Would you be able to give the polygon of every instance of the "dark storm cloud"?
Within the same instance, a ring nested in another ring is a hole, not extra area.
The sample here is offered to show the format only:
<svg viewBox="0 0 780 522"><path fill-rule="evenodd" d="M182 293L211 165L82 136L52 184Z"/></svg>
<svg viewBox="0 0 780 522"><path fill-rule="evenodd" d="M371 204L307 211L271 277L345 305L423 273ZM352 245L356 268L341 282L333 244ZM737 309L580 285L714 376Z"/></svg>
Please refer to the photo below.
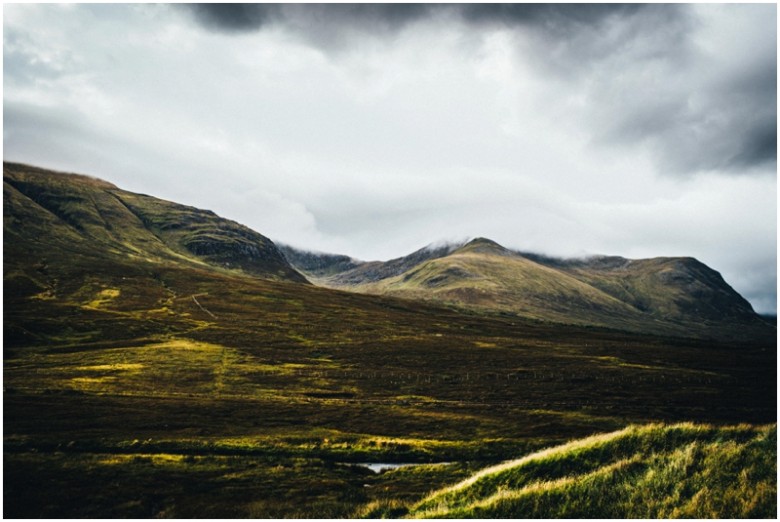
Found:
<svg viewBox="0 0 780 522"><path fill-rule="evenodd" d="M734 23L751 23L755 30L738 36L712 31L702 36L702 20L694 7L682 5L647 5L640 9L620 8L603 12L562 8L560 12L540 13L533 33L538 51L533 57L539 70L568 85L567 92L577 92L582 100L593 140L606 146L623 145L648 147L660 172L674 176L684 176L703 171L744 174L776 165L777 99L776 6L769 5L746 7L737 13L744 17Z"/></svg>
<svg viewBox="0 0 780 522"><path fill-rule="evenodd" d="M552 27L575 24L597 24L607 16L624 15L641 10L647 7L640 4L518 4L514 3L506 4L483 4L460 4L448 7L457 11L465 22L478 24L483 23L496 23L508 25L521 24L541 24Z"/></svg>
<svg viewBox="0 0 780 522"><path fill-rule="evenodd" d="M713 170L741 174L765 167L773 168L777 157L777 107L776 52L735 71L725 71L713 78L701 80L688 72L684 63L671 67L669 71L683 80L676 86L638 86L632 91L628 90L610 100L604 99L599 93L592 94L595 106L603 107L606 116L601 122L607 140L613 143L649 145L662 172L672 175L684 175L700 171Z"/></svg>
<svg viewBox="0 0 780 522"><path fill-rule="evenodd" d="M322 31L337 31L346 29L379 28L386 32L398 31L412 22L442 14L453 16L467 24L482 25L495 25L540 24L550 29L560 30L572 25L592 25L609 16L625 15L647 8L638 4L185 4L181 6L190 10L201 24L208 29L229 32L242 32L258 30L270 23L277 22L293 26L305 26Z"/></svg>
<svg viewBox="0 0 780 522"><path fill-rule="evenodd" d="M352 44L361 39L393 36L416 22L439 20L459 22L475 31L494 29L517 29L530 37L534 47L523 52L539 71L568 84L568 92L577 91L585 103L588 123L594 141L607 146L640 146L649 148L660 171L669 175L689 175L698 171L713 170L741 173L776 163L776 28L757 38L757 49L745 45L742 52L754 54L740 59L741 65L722 68L719 56L702 56L695 39L700 21L693 6L662 4L197 4L185 6L206 29L232 33L254 31L277 24L327 53L360 48ZM726 35L718 45L733 46ZM719 70L714 78L707 68Z"/></svg>
<svg viewBox="0 0 780 522"><path fill-rule="evenodd" d="M307 4L302 5L290 4L187 4L182 6L192 12L198 22L208 29L226 32L244 32L258 30L271 23L277 22L292 26L304 26L309 30L321 30L336 31L348 27L369 26L392 30L402 27L409 22L425 16L429 13L429 7L422 4Z"/></svg>
<svg viewBox="0 0 780 522"><path fill-rule="evenodd" d="M777 161L777 130L776 119L771 121L766 121L763 126L756 125L745 133L743 143L738 154L733 157L729 163L733 166L740 166L749 167Z"/></svg>
<svg viewBox="0 0 780 522"><path fill-rule="evenodd" d="M274 19L279 17L281 10L281 6L277 4L225 4L187 4L182 6L190 10L198 22L208 29L225 32L244 32L258 30Z"/></svg>

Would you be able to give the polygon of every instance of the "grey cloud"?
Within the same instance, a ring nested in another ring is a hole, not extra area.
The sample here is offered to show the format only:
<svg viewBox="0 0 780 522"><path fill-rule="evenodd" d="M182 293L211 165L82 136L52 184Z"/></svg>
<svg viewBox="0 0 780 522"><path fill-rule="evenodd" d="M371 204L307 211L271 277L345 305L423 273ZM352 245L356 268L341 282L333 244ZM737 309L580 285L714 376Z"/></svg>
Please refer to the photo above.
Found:
<svg viewBox="0 0 780 522"><path fill-rule="evenodd" d="M225 4L186 4L181 6L191 11L197 21L208 29L225 32L245 32L258 30L274 19L279 17L281 10L281 6L277 4Z"/></svg>
<svg viewBox="0 0 780 522"><path fill-rule="evenodd" d="M392 33L415 21L442 15L449 15L469 25L499 25L538 24L542 27L563 34L571 25L595 25L607 17L627 15L648 8L639 4L400 4L181 4L185 8L192 12L198 22L208 29L226 32L244 32L258 30L273 22L317 32L336 32L346 30L378 29L378 34Z"/></svg>
<svg viewBox="0 0 780 522"><path fill-rule="evenodd" d="M181 6L192 12L198 22L208 29L226 32L242 32L255 31L276 22L311 31L340 31L346 26L358 27L366 25L390 30L401 27L407 23L428 14L429 8L421 4L234 4L187 4Z"/></svg>
<svg viewBox="0 0 780 522"><path fill-rule="evenodd" d="M612 128L608 136L616 142L632 144L645 142L650 145L663 173L673 175L686 175L700 171L713 170L741 174L766 167L773 169L777 157L776 88L773 87L753 96L738 90L733 92L718 92L712 89L701 103L694 103L698 93L679 92L676 102L667 104L651 101L641 106L637 112L623 111L617 103L610 108L613 114L632 114L632 119L618 118L619 123ZM648 89L648 100L652 93Z"/></svg>
<svg viewBox="0 0 780 522"><path fill-rule="evenodd" d="M724 36L706 48L697 40L700 22L689 6L651 6L645 9L625 13L618 24L605 22L602 32L583 27L561 40L550 32L535 32L536 44L540 49L555 48L555 53L540 52L535 59L538 68L567 86L575 86L584 101L581 117L591 128L594 143L607 146L637 146L649 148L661 173L680 177L711 170L735 174L772 170L776 164L777 108L777 82L776 29L774 25L740 36L751 43L736 46ZM776 14L775 6L739 6L759 24L767 14L761 10L768 7ZM737 55L725 60L721 55L729 51Z"/></svg>
<svg viewBox="0 0 780 522"><path fill-rule="evenodd" d="M498 4L479 4L459 4L453 8L458 11L465 22L478 24L487 23L495 23L507 25L524 24L539 24L543 27L556 30L573 25L588 25L597 24L607 17L612 16L624 16L647 8L640 4L532 4L520 3Z"/></svg>
<svg viewBox="0 0 780 522"><path fill-rule="evenodd" d="M56 60L45 61L40 59L29 36L17 30L4 31L3 40L3 60L4 82L13 82L20 85L31 84L37 81L54 79L61 76L63 68L72 67L72 57L67 53L61 52L56 56Z"/></svg>
<svg viewBox="0 0 780 522"><path fill-rule="evenodd" d="M62 165L69 166L65 170L76 170L89 165L97 171L102 159L107 159L106 150L112 145L118 145L95 129L91 128L78 111L67 108L51 108L22 103L11 103L4 101L3 111L4 141L4 160L30 162L27 158L35 158L34 163L40 166L58 168ZM104 167L109 165L109 161L102 161Z"/></svg>
<svg viewBox="0 0 780 522"><path fill-rule="evenodd" d="M739 152L730 159L728 165L734 167L745 167L762 166L769 163L775 163L777 158L777 132L776 119L771 121L759 122L745 133L743 137L743 142L739 148Z"/></svg>

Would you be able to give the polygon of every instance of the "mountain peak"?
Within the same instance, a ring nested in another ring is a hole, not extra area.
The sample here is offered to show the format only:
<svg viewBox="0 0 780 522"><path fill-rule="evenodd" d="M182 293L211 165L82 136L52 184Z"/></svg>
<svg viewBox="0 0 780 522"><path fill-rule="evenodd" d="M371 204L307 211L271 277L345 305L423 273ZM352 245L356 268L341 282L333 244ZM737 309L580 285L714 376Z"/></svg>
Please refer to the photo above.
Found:
<svg viewBox="0 0 780 522"><path fill-rule="evenodd" d="M492 254L505 255L512 254L509 250L492 240L482 237L478 237L469 241L454 252L468 252Z"/></svg>

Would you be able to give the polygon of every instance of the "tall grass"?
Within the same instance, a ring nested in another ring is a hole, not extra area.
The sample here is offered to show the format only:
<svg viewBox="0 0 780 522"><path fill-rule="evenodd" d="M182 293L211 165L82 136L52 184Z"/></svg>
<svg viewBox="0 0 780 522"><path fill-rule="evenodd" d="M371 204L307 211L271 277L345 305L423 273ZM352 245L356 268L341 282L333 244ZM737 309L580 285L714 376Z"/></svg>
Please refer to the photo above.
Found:
<svg viewBox="0 0 780 522"><path fill-rule="evenodd" d="M397 504L391 507L375 505L359 514L367 517L396 516L404 515L415 518L777 518L777 449L776 426L754 427L743 425L732 427L715 427L706 425L678 424L666 425L632 426L621 431L580 440L486 469L455 485L435 492L403 512Z"/></svg>

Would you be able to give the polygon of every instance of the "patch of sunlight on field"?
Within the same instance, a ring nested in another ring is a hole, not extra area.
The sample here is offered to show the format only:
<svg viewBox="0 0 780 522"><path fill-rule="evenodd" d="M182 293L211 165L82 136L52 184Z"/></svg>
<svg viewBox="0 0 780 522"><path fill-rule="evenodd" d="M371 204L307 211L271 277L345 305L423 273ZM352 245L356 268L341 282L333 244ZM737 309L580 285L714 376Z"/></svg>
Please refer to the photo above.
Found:
<svg viewBox="0 0 780 522"><path fill-rule="evenodd" d="M463 490L471 486L481 479L499 474L509 469L518 467L532 461L542 459L557 453L564 453L600 444L605 444L630 432L630 428L626 428L615 432L595 435L585 438L572 441L563 445L549 448L524 456L518 459L508 461L484 469L476 473L470 477L454 485L443 489L435 494L436 495L448 494ZM433 495L427 498L432 498Z"/></svg>
<svg viewBox="0 0 780 522"><path fill-rule="evenodd" d="M120 289L114 288L104 288L95 294L94 299L83 306L85 308L96 309L100 309L120 296L121 292Z"/></svg>
<svg viewBox="0 0 780 522"><path fill-rule="evenodd" d="M525 497L544 495L559 489L569 487L583 481L592 481L599 478L608 477L617 471L628 467L641 461L638 455L628 459L623 459L582 476L572 476L554 480L544 480L536 481L518 490L498 488L496 493L485 499L474 502L462 509L462 513L456 509L454 513L466 516L472 511L477 511L481 509L493 509L504 503L509 503ZM431 509L415 513L416 518L443 518L452 515L451 508L444 503Z"/></svg>
<svg viewBox="0 0 780 522"><path fill-rule="evenodd" d="M99 456L96 463L100 465L110 466L119 465L123 465L144 460L154 465L177 464L183 462L187 456L178 454L113 454L109 455L103 455Z"/></svg>
<svg viewBox="0 0 780 522"><path fill-rule="evenodd" d="M304 400L312 394L321 393L357 394L360 390L349 382L323 375L323 371L341 368L336 362L320 358L302 361L278 361L257 357L249 352L219 344L196 341L184 338L153 339L120 348L92 349L68 352L38 353L12 361L5 369L6 381L21 389L69 389L89 393L111 393L125 395L250 397L288 401L297 399ZM48 369L45 373L30 375L24 372L31 364ZM281 378L287 379L286 386L280 387L277 381Z"/></svg>
<svg viewBox="0 0 780 522"><path fill-rule="evenodd" d="M639 364L628 362L620 358L613 356L594 356L589 358L608 365L626 368L631 368L658 371L669 371L691 373L695 373L703 375L708 375L715 376L720 375L715 372L701 370L697 369L695 370L684 368L680 368L668 366Z"/></svg>
<svg viewBox="0 0 780 522"><path fill-rule="evenodd" d="M147 351L166 350L176 350L191 351L210 352L214 353L222 351L225 347L215 344L194 341L187 339L175 339L165 342L144 346L143 350Z"/></svg>
<svg viewBox="0 0 780 522"><path fill-rule="evenodd" d="M291 375L310 367L310 365L298 363L290 363L272 364L259 363L255 364L250 364L250 370L257 372L267 372L282 375Z"/></svg>
<svg viewBox="0 0 780 522"><path fill-rule="evenodd" d="M104 392L109 390L116 379L114 376L103 376L101 377L75 377L70 379L68 388L84 392Z"/></svg>
<svg viewBox="0 0 780 522"><path fill-rule="evenodd" d="M87 366L76 367L75 370L86 371L139 371L144 368L144 364L134 363L115 363L111 364L103 364Z"/></svg>

